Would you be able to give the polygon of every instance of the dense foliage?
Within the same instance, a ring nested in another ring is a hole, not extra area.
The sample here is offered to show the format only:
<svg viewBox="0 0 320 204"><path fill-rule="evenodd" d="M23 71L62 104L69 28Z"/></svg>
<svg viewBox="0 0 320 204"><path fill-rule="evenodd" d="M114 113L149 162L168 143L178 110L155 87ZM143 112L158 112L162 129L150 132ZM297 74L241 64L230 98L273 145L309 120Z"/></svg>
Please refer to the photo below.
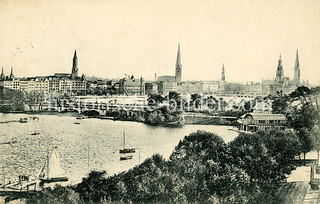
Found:
<svg viewBox="0 0 320 204"><path fill-rule="evenodd" d="M100 202L105 201L143 203L185 203L189 202L196 203L266 203L275 202L274 194L290 173L294 168L294 156L299 154L300 144L296 135L292 132L260 132L256 134L241 134L232 142L227 144L218 136L207 132L199 131L189 135L177 145L169 160L166 160L159 155L155 155L148 159L138 166L126 172L106 178L105 172L91 172L88 177L74 188L85 202Z"/></svg>
<svg viewBox="0 0 320 204"><path fill-rule="evenodd" d="M29 194L32 196L27 197L26 202L26 204L43 204L47 203L54 204L58 204L62 203L67 204L76 204L81 203L81 200L78 193L77 193L69 187L63 187L58 185L53 188L54 189L48 188L46 189L33 195L34 194Z"/></svg>
<svg viewBox="0 0 320 204"><path fill-rule="evenodd" d="M17 91L1 87L0 88L0 112L20 111L22 111L24 110L24 106L23 99L24 96L22 92L17 92Z"/></svg>

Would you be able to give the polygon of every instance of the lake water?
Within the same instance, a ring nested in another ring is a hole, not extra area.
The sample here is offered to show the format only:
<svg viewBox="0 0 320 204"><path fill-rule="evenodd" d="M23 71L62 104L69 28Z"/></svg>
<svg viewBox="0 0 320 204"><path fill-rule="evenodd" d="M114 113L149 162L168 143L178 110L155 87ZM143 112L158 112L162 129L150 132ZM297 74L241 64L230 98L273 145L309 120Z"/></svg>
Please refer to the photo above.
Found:
<svg viewBox="0 0 320 204"><path fill-rule="evenodd" d="M60 159L71 184L79 183L83 177L87 176L89 170L106 170L108 175L112 175L116 173L130 169L152 155L158 153L168 158L180 140L181 140L187 135L198 130L203 130L217 134L223 138L225 142L231 141L239 134L233 131L230 131L228 126L193 125L187 125L181 128L154 127L142 123L106 120L92 119L77 120L73 117L64 115L39 115L40 118L38 122L33 121L26 123L13 122L11 123L0 123L0 177L2 183L4 174L7 181L10 180L15 181L20 174L36 176L39 172L46 160L48 149L56 147ZM123 148L123 134L124 130L126 137L126 148L138 148L134 154L132 160L120 161L119 149ZM21 117L38 116L38 115L14 114L0 114L0 122L5 121L17 120ZM1 143L15 141L13 144L1 144ZM30 135L34 132L39 132L39 135ZM80 124L74 124L74 122L80 122Z"/></svg>

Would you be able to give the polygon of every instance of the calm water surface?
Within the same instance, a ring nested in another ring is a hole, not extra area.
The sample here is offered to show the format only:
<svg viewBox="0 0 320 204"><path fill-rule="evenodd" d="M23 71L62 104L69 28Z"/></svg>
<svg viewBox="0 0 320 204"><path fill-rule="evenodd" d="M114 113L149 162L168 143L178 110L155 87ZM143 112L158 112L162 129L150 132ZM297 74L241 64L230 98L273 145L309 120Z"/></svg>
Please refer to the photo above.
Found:
<svg viewBox="0 0 320 204"><path fill-rule="evenodd" d="M17 176L21 174L36 176L44 163L46 159L48 147L51 148L56 147L63 167L69 179L71 184L77 183L88 174L89 170L106 170L108 175L112 175L116 173L130 169L152 155L158 153L168 158L180 140L192 132L199 130L203 130L217 134L223 138L225 142L232 141L238 134L233 131L229 131L229 126L188 125L181 128L177 128L155 127L146 125L142 123L92 119L76 120L75 117L54 115L40 115L40 120L37 122L21 123L17 122L7 123L0 123L0 143L15 141L13 144L0 144L0 178L2 183L4 174L7 180L17 180ZM133 160L120 161L119 153L119 149L123 147L123 134L124 130L126 137L126 148L139 148L133 155ZM0 114L0 122L4 121L17 120L21 117L37 116L38 115L15 114ZM30 135L34 132L40 132L40 135ZM79 125L73 123L80 122Z"/></svg>

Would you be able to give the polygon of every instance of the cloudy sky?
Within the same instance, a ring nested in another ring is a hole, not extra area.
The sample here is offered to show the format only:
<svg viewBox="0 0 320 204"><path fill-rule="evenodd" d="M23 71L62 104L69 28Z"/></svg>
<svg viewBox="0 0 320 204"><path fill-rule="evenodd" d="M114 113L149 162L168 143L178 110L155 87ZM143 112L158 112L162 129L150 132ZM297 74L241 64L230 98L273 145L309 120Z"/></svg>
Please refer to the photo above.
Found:
<svg viewBox="0 0 320 204"><path fill-rule="evenodd" d="M182 74L183 80L219 80L221 75L221 67L224 62L226 71L226 81L235 82L257 81L274 78L278 59L281 52L284 69L284 74L292 79L296 50L299 49L299 53L302 79L309 79L310 83L319 84L320 74L320 0L314 0L231 0L227 1L221 0L173 0L169 1L141 0L124 1L108 0L48 0L44 1L30 0L0 0L0 66L4 66L5 74L9 74L9 67L14 66L14 74L19 77L37 75L48 75L57 72L71 72L73 52L77 50L79 62L79 72L91 76L114 78L122 77L126 74L133 74L137 77L143 76L147 79L154 79L154 73L161 75L174 75L176 56L178 43L181 43Z"/></svg>

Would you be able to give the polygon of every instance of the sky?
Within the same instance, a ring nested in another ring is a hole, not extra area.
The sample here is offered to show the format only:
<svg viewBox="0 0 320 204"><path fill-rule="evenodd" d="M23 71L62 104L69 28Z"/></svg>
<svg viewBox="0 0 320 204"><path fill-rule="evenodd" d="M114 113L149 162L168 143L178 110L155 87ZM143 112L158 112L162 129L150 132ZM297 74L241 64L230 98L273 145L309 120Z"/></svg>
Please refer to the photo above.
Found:
<svg viewBox="0 0 320 204"><path fill-rule="evenodd" d="M308 79L311 84L320 84L320 0L192 0L156 0L133 0L129 1L103 0L0 0L0 67L4 67L5 74L8 75L12 65L16 77L48 75L59 72L71 72L74 50L77 50L79 69L80 74L108 78L121 78L126 74L147 79L154 79L154 75L174 75L178 43L181 45L182 80L220 80L222 64L224 63L227 82L261 81L263 79L274 79L279 56L281 54L285 76L293 78L296 51L298 48L301 72L301 80Z"/></svg>

